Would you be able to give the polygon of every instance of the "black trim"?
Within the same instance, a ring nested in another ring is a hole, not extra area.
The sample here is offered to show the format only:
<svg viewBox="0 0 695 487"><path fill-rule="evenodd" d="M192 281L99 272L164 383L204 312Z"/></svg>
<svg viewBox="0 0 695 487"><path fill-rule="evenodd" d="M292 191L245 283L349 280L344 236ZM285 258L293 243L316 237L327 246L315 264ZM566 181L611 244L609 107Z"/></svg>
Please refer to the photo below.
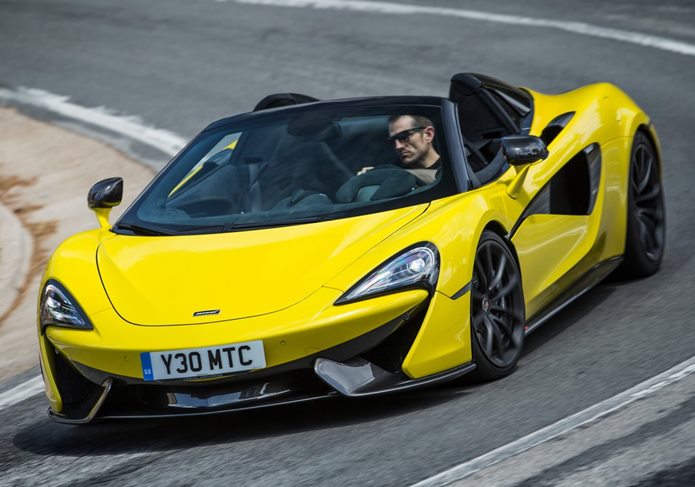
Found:
<svg viewBox="0 0 695 487"><path fill-rule="evenodd" d="M571 111L559 115L549 122L543 130L540 137L547 146L555 139L574 116L576 112Z"/></svg>
<svg viewBox="0 0 695 487"><path fill-rule="evenodd" d="M208 416L228 413L234 411L244 411L260 409L283 405L289 405L330 398L339 397L339 393L331 392L327 394L309 396L270 402L265 402L234 407L233 409L201 410L196 410L184 413L169 413L156 411L146 412L140 412L132 414L107 414L93 419L92 421L109 420L115 419L119 420L134 419L164 419L179 418L185 416ZM84 424L84 422L76 422L59 416L49 409L48 413L50 418L60 423L77 424Z"/></svg>
<svg viewBox="0 0 695 487"><path fill-rule="evenodd" d="M167 384L158 384L154 385L144 384L131 385L115 384L110 397L101 410L99 416L133 416L153 414L177 414L183 416L193 412L233 410L264 403L282 403L310 397L324 396L332 392L312 372L309 367L302 370L296 370L277 374L269 377L250 379L236 383L219 383L213 380L205 384L171 385Z"/></svg>
<svg viewBox="0 0 695 487"><path fill-rule="evenodd" d="M100 386L107 378L95 383L91 381L81 374L77 367L55 348L49 339L45 346L46 356L54 358L50 367L62 404L62 414L69 417L84 417L97 399Z"/></svg>
<svg viewBox="0 0 695 487"><path fill-rule="evenodd" d="M93 209L112 208L119 205L122 201L123 189L123 179L120 177L114 177L102 180L94 184L89 191L87 200L89 209Z"/></svg>
<svg viewBox="0 0 695 487"><path fill-rule="evenodd" d="M98 390L93 397L92 405L84 415L78 414L73 417L63 414L55 412L49 408L48 413L50 418L58 422L68 424L85 424L91 422L103 405L108 396L112 386L113 380L108 377L101 386L101 390Z"/></svg>
<svg viewBox="0 0 695 487"><path fill-rule="evenodd" d="M552 303L526 323L526 335L530 334L552 317L599 283L618 267L623 260L623 256L617 256L603 261L595 265L552 302ZM565 276L571 275L572 271L569 271Z"/></svg>
<svg viewBox="0 0 695 487"><path fill-rule="evenodd" d="M509 135L500 138L501 147L504 158L509 165L516 166L521 166L538 162L547 158L549 153L545 143L538 137L530 135Z"/></svg>
<svg viewBox="0 0 695 487"><path fill-rule="evenodd" d="M548 181L534 196L523 210L506 237L509 240L511 240L521 225L527 217L533 214L546 213L549 211L538 211L536 206L540 205L544 206L543 198L549 198L549 193L550 181Z"/></svg>
<svg viewBox="0 0 695 487"><path fill-rule="evenodd" d="M470 167L466 158L464 145L461 128L458 115L458 105L448 100L442 101L442 123L449 151L449 159L457 188L459 192L465 192L472 188L479 186L477 179Z"/></svg>
<svg viewBox="0 0 695 487"><path fill-rule="evenodd" d="M441 107L443 101L447 100L446 98L431 96L377 96L373 97L365 97L319 101L311 103L311 110L333 109L341 106L364 107L401 106L399 105L428 105ZM299 113L307 110L306 104L296 104L270 109L266 109L256 112L247 112L235 115L218 120L208 125L202 132L206 132L221 127L225 127L232 124L246 122L250 120L259 121L267 117L274 117L281 112L292 113L294 112Z"/></svg>
<svg viewBox="0 0 695 487"><path fill-rule="evenodd" d="M526 92L492 77L476 73L459 73L453 75L450 80L450 91L449 98L453 101L459 97L464 96L478 96L498 118L509 132L517 135L520 131L520 127L494 97L490 92L503 90L507 92L507 97L513 93L518 97L528 101L530 95ZM511 107L517 112L521 118L531 112L531 102L527 108L526 113L520 113L517 108ZM520 101L516 100L520 104L524 104Z"/></svg>
<svg viewBox="0 0 695 487"><path fill-rule="evenodd" d="M470 291L471 287L471 283L470 281L465 285L451 297L451 299L456 300L458 299Z"/></svg>
<svg viewBox="0 0 695 487"><path fill-rule="evenodd" d="M590 189L588 215L592 213L596 202L598 198L598 193L602 171L602 156L599 143L595 143L590 145L583 150L586 156L589 174L589 179Z"/></svg>
<svg viewBox="0 0 695 487"><path fill-rule="evenodd" d="M318 99L307 95L296 93L276 93L267 96L257 103L253 110L255 112L266 109L275 108L286 106L315 102L319 101Z"/></svg>

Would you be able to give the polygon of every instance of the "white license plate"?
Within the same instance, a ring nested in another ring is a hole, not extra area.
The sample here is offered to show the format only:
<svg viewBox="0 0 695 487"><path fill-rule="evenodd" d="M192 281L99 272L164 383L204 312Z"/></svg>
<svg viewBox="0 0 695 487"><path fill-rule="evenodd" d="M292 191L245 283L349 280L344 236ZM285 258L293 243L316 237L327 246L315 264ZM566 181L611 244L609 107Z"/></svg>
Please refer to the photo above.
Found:
<svg viewBox="0 0 695 487"><path fill-rule="evenodd" d="M141 361L144 380L149 381L156 380L180 378L200 377L264 368L266 364L262 340L211 347L159 352L141 352Z"/></svg>

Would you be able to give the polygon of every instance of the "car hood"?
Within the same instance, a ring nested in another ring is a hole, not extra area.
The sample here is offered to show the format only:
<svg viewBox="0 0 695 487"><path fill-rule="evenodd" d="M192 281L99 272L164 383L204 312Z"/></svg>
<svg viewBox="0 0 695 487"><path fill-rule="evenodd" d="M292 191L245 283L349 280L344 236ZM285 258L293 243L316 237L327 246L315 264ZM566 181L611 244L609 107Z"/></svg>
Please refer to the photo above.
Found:
<svg viewBox="0 0 695 487"><path fill-rule="evenodd" d="M237 319L271 313L294 305L317 290L335 275L391 234L424 212L427 204L344 219L276 228L205 235L150 237L117 235L102 242L97 251L97 264L104 288L116 312L126 321L139 325L183 325Z"/></svg>

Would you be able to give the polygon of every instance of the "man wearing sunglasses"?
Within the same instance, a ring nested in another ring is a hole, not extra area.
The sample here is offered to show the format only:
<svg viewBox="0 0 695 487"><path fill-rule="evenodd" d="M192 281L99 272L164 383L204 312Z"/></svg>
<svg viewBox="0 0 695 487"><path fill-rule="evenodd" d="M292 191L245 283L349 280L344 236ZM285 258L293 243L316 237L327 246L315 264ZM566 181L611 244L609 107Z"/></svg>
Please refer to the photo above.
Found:
<svg viewBox="0 0 695 487"><path fill-rule="evenodd" d="M396 115L389 118L389 135L388 140L393 146L398 156L399 162L402 167L412 173L425 184L431 184L435 180L437 171L440 165L440 157L433 145L435 130L431 121L426 117L414 115ZM372 166L362 167L357 174L361 175L375 168Z"/></svg>

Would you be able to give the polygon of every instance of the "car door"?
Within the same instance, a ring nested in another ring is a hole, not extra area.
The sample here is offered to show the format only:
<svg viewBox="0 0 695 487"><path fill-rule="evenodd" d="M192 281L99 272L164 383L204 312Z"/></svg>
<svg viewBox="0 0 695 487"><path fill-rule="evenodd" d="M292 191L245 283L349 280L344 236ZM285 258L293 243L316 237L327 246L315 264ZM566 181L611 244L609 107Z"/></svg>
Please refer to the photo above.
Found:
<svg viewBox="0 0 695 487"><path fill-rule="evenodd" d="M509 234L518 256L523 278L522 283L527 306L526 315L530 318L560 294L573 281L572 271L594 245L591 214L595 203L600 176L600 152L595 144L575 153L559 150L567 145L561 141L552 145L548 159L530 165L519 191L508 197L506 203L507 211L516 222ZM468 162L475 183L482 185L497 179L508 167L501 153L500 137L516 134L528 134L533 116L532 98L527 93L493 78L471 73L461 73L451 78L450 98L457 103L459 120Z"/></svg>
<svg viewBox="0 0 695 487"><path fill-rule="evenodd" d="M532 164L517 195L510 195L507 200L507 206L511 214L520 215L509 234L518 256L523 278L523 289L527 305L526 316L530 318L550 303L576 279L587 270L581 265L594 246L598 218L592 218L600 181L600 151L597 144L593 144L573 155L568 155L561 150L550 151L548 159Z"/></svg>

